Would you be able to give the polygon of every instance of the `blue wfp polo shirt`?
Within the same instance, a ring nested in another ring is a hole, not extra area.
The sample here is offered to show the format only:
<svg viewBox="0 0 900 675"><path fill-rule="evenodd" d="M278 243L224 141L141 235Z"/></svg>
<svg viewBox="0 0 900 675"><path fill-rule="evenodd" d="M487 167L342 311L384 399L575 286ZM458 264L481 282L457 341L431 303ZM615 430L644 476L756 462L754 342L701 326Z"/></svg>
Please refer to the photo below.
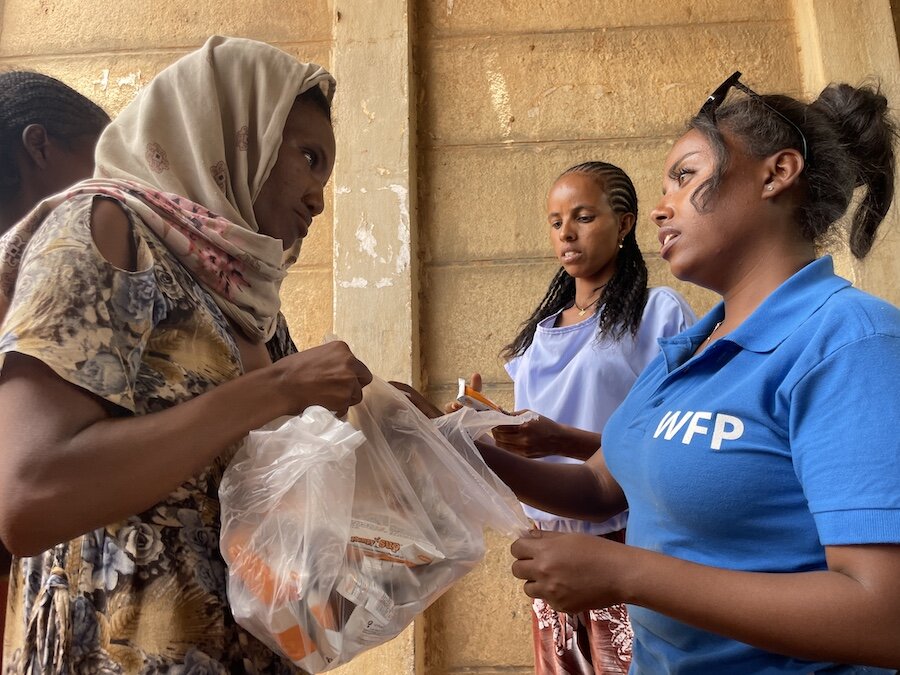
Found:
<svg viewBox="0 0 900 675"><path fill-rule="evenodd" d="M603 450L608 468L626 493L630 511L627 543L705 565L737 570L780 573L827 569L823 545L900 543L900 311L891 304L852 288L848 281L834 275L831 257L822 257L803 268L772 293L742 325L692 359L693 353L725 313L721 303L695 326L674 337L660 340L662 353L647 367L605 428ZM774 654L690 626L643 607L628 607L636 636L631 673L654 674L808 673L831 668L827 673L879 673L892 671L803 661ZM778 623L777 615L759 619Z"/></svg>

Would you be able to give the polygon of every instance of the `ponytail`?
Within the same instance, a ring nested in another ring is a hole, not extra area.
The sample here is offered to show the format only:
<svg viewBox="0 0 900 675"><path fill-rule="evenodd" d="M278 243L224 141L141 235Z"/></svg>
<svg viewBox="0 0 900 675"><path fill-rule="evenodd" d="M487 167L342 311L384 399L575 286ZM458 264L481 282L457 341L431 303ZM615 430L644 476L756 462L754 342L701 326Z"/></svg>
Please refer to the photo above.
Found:
<svg viewBox="0 0 900 675"><path fill-rule="evenodd" d="M865 191L853 215L849 238L851 251L856 258L863 258L871 249L879 226L886 216L893 200L895 165L893 143L896 136L896 129L888 113L888 102L879 89L871 87L855 88L846 84L832 84L825 89L809 107L822 113L835 129L839 144L845 149L848 157L845 161L853 168L853 187L864 187Z"/></svg>

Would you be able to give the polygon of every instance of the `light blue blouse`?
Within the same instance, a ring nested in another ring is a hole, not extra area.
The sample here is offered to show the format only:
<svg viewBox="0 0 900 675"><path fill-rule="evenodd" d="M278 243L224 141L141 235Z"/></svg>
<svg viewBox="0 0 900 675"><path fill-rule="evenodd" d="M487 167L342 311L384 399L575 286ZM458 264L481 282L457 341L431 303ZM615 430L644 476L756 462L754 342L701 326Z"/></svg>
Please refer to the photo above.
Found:
<svg viewBox="0 0 900 675"><path fill-rule="evenodd" d="M601 433L609 417L625 397L641 371L659 353L658 338L673 336L694 324L696 316L682 296L669 287L650 288L641 324L637 336L627 335L619 341L597 340L597 317L593 316L575 325L555 328L558 314L548 317L537 326L533 341L524 354L509 361L505 368L514 382L515 409L529 409L563 424ZM524 505L526 514L539 523L543 529L601 534L623 529L626 518L625 513L603 523L592 523L562 518ZM545 462L577 463L581 460L560 456L547 456Z"/></svg>

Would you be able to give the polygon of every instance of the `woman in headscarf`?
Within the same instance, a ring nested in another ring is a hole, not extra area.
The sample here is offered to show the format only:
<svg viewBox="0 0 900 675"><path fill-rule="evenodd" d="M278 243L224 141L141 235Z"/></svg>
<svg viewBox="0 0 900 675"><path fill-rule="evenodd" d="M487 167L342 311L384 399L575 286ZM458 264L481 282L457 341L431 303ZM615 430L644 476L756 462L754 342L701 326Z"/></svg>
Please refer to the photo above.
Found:
<svg viewBox="0 0 900 675"><path fill-rule="evenodd" d="M323 190L333 168L335 144L329 116L334 80L326 71L259 42L216 37L158 75L103 133L97 148L97 177L44 202L0 240L0 435L4 460L0 468L0 536L16 556L11 581L4 672L293 672L291 668L236 625L226 603L224 564L218 550L218 482L236 443L254 428L317 403L340 414L357 402L371 375L342 342L296 353L279 310L278 289L313 219L323 208Z"/></svg>

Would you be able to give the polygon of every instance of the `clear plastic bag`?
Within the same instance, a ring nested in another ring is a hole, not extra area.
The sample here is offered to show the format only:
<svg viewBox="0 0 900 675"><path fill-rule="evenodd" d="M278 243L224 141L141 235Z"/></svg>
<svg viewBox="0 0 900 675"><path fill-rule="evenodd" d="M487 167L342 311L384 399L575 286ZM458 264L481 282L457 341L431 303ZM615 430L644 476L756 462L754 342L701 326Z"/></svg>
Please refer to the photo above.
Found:
<svg viewBox="0 0 900 675"><path fill-rule="evenodd" d="M529 525L515 496L484 463L471 440L496 424L516 424L528 420L496 413L457 412L434 423L419 412L402 393L377 378L364 391L363 402L351 409L344 423L322 407L311 407L301 416L281 419L251 434L226 471L220 487L222 514L221 551L229 567L228 596L236 621L269 646L309 672L324 672L347 662L360 653L395 637L423 610L482 559L485 549L483 530L489 526L511 537L524 533Z"/></svg>

